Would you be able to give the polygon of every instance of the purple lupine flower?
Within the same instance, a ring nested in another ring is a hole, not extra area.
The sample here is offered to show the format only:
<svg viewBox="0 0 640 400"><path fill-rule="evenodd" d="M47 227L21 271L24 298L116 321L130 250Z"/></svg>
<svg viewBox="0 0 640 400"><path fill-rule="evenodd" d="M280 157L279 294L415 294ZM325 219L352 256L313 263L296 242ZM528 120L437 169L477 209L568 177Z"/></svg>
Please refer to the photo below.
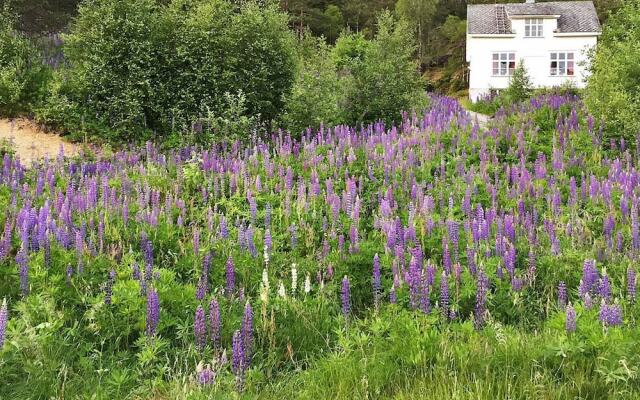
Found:
<svg viewBox="0 0 640 400"><path fill-rule="evenodd" d="M227 225L226 220L224 216L221 216L220 218L219 229L219 234L223 239L227 239L229 236L228 228Z"/></svg>
<svg viewBox="0 0 640 400"><path fill-rule="evenodd" d="M226 294L229 298L232 296L235 290L235 270L232 258L229 255L226 265Z"/></svg>
<svg viewBox="0 0 640 400"><path fill-rule="evenodd" d="M396 304L397 302L397 295L395 287L395 285L392 285L392 286L389 293L389 302L392 304Z"/></svg>
<svg viewBox="0 0 640 400"><path fill-rule="evenodd" d="M605 273L600 280L598 287L598 293L605 301L609 300L609 299L611 295L611 289L608 277Z"/></svg>
<svg viewBox="0 0 640 400"><path fill-rule="evenodd" d="M415 310L418 306L419 299L421 286L421 267L418 259L416 255L412 255L409 265L408 277L406 279L409 285L409 289L410 303L411 308Z"/></svg>
<svg viewBox="0 0 640 400"><path fill-rule="evenodd" d="M630 302L634 303L636 299L637 278L635 270L633 268L629 267L627 271L627 296Z"/></svg>
<svg viewBox="0 0 640 400"><path fill-rule="evenodd" d="M568 297L566 283L565 285L564 281L560 281L559 285L558 286L558 303L561 310L565 309L567 305Z"/></svg>
<svg viewBox="0 0 640 400"><path fill-rule="evenodd" d="M257 215L257 204L255 198L249 192L248 197L248 199L251 217L251 222L254 223Z"/></svg>
<svg viewBox="0 0 640 400"><path fill-rule="evenodd" d="M220 307L218 303L215 298L212 298L210 303L209 310L209 321L211 333L211 338L213 345L215 349L220 349L221 327Z"/></svg>
<svg viewBox="0 0 640 400"><path fill-rule="evenodd" d="M203 279L208 279L211 264L212 260L212 256L211 252L208 252L205 256L203 260L202 275L201 275Z"/></svg>
<svg viewBox="0 0 640 400"><path fill-rule="evenodd" d="M147 306L146 329L146 333L149 338L155 336L159 319L159 299L157 291L152 288L147 292L147 300L146 302Z"/></svg>
<svg viewBox="0 0 640 400"><path fill-rule="evenodd" d="M590 294L588 293L586 293L584 297L584 306L586 310L591 309L593 305L593 301Z"/></svg>
<svg viewBox="0 0 640 400"><path fill-rule="evenodd" d="M296 225L291 225L289 229L290 234L290 238L291 248L294 249L296 248L297 244L297 229Z"/></svg>
<svg viewBox="0 0 640 400"><path fill-rule="evenodd" d="M326 275L327 280L332 280L334 275L334 271L333 266L332 264L329 264L327 268Z"/></svg>
<svg viewBox="0 0 640 400"><path fill-rule="evenodd" d="M195 314L194 323L194 327L195 341L198 351L203 352L206 346L207 338L207 332L205 312L202 305L198 305Z"/></svg>
<svg viewBox="0 0 640 400"><path fill-rule="evenodd" d="M444 270L448 273L452 272L451 271L451 262L450 253L449 249L448 242L447 243L443 237L443 243L442 248L443 256L442 254L443 260L443 264Z"/></svg>
<svg viewBox="0 0 640 400"><path fill-rule="evenodd" d="M271 225L271 216L272 208L270 203L267 203L265 209L265 227L270 227Z"/></svg>
<svg viewBox="0 0 640 400"><path fill-rule="evenodd" d="M136 280L140 280L141 279L141 275L138 263L136 262L134 262L132 268L132 278Z"/></svg>
<svg viewBox="0 0 640 400"><path fill-rule="evenodd" d="M16 261L19 267L20 283L20 288L23 296L27 296L29 293L29 275L28 256L24 247L22 247L18 252L16 256Z"/></svg>
<svg viewBox="0 0 640 400"><path fill-rule="evenodd" d="M264 246L266 251L269 252L271 251L272 247L272 238L271 234L270 229L266 229L265 231L264 240Z"/></svg>
<svg viewBox="0 0 640 400"><path fill-rule="evenodd" d="M425 314L429 314L431 310L430 297L430 290L429 277L427 272L423 272L421 282L420 305L420 310Z"/></svg>
<svg viewBox="0 0 640 400"><path fill-rule="evenodd" d="M194 255L197 257L199 255L200 245L200 233L199 229L195 228L193 232L193 243Z"/></svg>
<svg viewBox="0 0 640 400"><path fill-rule="evenodd" d="M115 282L116 274L115 270L112 269L109 273L109 275L105 288L105 304L107 305L111 305L112 301L112 292L113 286Z"/></svg>
<svg viewBox="0 0 640 400"><path fill-rule="evenodd" d="M44 262L46 270L50 269L52 263L51 252L51 245L50 241L49 236L45 236L44 241L43 239L44 257Z"/></svg>
<svg viewBox="0 0 640 400"><path fill-rule="evenodd" d="M572 333L576 331L576 326L577 318L575 310L571 304L568 304L566 308L566 316L565 325L566 331L568 334Z"/></svg>
<svg viewBox="0 0 640 400"><path fill-rule="evenodd" d="M208 364L203 367L197 371L197 375L198 383L203 386L206 386L211 385L215 382L216 374L211 368L209 364Z"/></svg>
<svg viewBox="0 0 640 400"><path fill-rule="evenodd" d="M599 279L599 273L595 265L595 260L585 260L583 267L583 273L580 287L579 288L579 292L580 296L584 298L587 293L593 294L597 288L597 284Z"/></svg>
<svg viewBox="0 0 640 400"><path fill-rule="evenodd" d="M345 320L348 320L351 311L350 296L350 283L348 277L345 275L342 281L341 295L342 311Z"/></svg>
<svg viewBox="0 0 640 400"><path fill-rule="evenodd" d="M245 365L250 365L251 356L253 345L253 312L250 304L247 300L244 311L241 331L242 335L245 360Z"/></svg>
<svg viewBox="0 0 640 400"><path fill-rule="evenodd" d="M84 243L83 236L81 231L80 230L76 230L75 239L76 255L78 260L77 269L78 275L81 275L83 272L83 263Z"/></svg>
<svg viewBox="0 0 640 400"><path fill-rule="evenodd" d="M475 251L472 247L468 247L467 250L467 260L469 271L472 276L476 276L477 269L475 261L475 255L476 255Z"/></svg>
<svg viewBox="0 0 640 400"><path fill-rule="evenodd" d="M208 292L209 288L208 281L204 276L201 276L198 281L196 289L196 300L201 301L202 301Z"/></svg>
<svg viewBox="0 0 640 400"><path fill-rule="evenodd" d="M349 251L351 254L358 253L359 251L359 239L358 228L356 224L352 224L350 230L350 240Z"/></svg>
<svg viewBox="0 0 640 400"><path fill-rule="evenodd" d="M451 242L454 258L457 263L458 259L459 233L459 226L456 221L449 220L447 223L447 227L449 238L450 244ZM449 199L452 200L452 198Z"/></svg>
<svg viewBox="0 0 640 400"><path fill-rule="evenodd" d="M141 234L142 238L141 241L142 251L144 256L145 264L145 280L150 281L153 275L153 247L152 242L148 238L145 232Z"/></svg>
<svg viewBox="0 0 640 400"><path fill-rule="evenodd" d="M445 271L443 271L440 282L440 308L443 315L448 320L449 312L449 292L448 281L447 276Z"/></svg>
<svg viewBox="0 0 640 400"><path fill-rule="evenodd" d="M2 304L0 308L0 349L2 349L5 339L6 328L8 323L8 309L7 305L6 298L4 298Z"/></svg>
<svg viewBox="0 0 640 400"><path fill-rule="evenodd" d="M248 249L252 257L254 258L258 256L258 252L254 241L254 231L253 226L250 225L247 229L245 233L246 235L246 241Z"/></svg>
<svg viewBox="0 0 640 400"><path fill-rule="evenodd" d="M377 252L374 257L373 264L373 275L372 280L373 292L373 296L376 310L379 306L380 297L382 293L381 281L380 260Z"/></svg>
<svg viewBox="0 0 640 400"><path fill-rule="evenodd" d="M241 389L243 385L244 381L244 374L246 367L245 361L246 359L244 353L242 334L240 330L236 330L233 334L232 341L232 371L236 376L238 388Z"/></svg>
<svg viewBox="0 0 640 400"><path fill-rule="evenodd" d="M640 228L638 220L638 213L636 208L632 206L631 217L632 239L632 246L633 250L638 251L640 248Z"/></svg>
<svg viewBox="0 0 640 400"><path fill-rule="evenodd" d="M485 320L486 306L487 297L489 286L489 280L483 269L478 270L477 278L476 301L474 311L474 325L476 329L480 329L484 324Z"/></svg>
<svg viewBox="0 0 640 400"><path fill-rule="evenodd" d="M618 326L622 325L623 320L622 315L622 307L618 304L607 304L603 301L599 314L599 318L602 323L604 327L611 327Z"/></svg>

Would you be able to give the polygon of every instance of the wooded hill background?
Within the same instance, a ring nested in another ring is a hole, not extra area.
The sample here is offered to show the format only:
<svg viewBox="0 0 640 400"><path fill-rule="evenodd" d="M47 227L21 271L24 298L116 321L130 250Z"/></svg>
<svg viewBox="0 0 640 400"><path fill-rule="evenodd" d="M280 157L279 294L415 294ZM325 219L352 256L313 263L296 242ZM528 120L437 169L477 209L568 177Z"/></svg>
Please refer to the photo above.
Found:
<svg viewBox="0 0 640 400"><path fill-rule="evenodd" d="M466 88L465 47L466 17L467 4L519 2L523 1L477 0L468 1L460 0L279 0L280 7L291 15L290 24L299 37L306 29L318 36L322 36L330 43L334 43L341 31L348 29L352 31L363 32L369 38L375 34L376 17L382 10L391 10L412 24L414 28L418 46L416 57L420 62L421 69L431 89L453 94ZM39 35L63 32L73 20L80 0L0 0L0 5L9 4L18 15L21 29L29 35ZM619 9L625 0L594 0L602 23L606 21L610 12ZM239 2L248 0L235 0Z"/></svg>

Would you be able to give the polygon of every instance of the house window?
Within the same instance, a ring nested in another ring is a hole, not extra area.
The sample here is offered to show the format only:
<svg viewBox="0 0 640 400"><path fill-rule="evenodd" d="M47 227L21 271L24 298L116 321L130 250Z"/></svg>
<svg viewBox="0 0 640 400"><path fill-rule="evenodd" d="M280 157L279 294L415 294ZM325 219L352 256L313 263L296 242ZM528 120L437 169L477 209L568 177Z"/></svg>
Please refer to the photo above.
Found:
<svg viewBox="0 0 640 400"><path fill-rule="evenodd" d="M499 53L493 53L492 60L492 68L494 76L511 76L516 68L516 64L515 53L509 52L503 52Z"/></svg>
<svg viewBox="0 0 640 400"><path fill-rule="evenodd" d="M575 72L575 67L574 52L551 52L550 68L550 72L551 76L574 76Z"/></svg>
<svg viewBox="0 0 640 400"><path fill-rule="evenodd" d="M525 18L525 37L543 37L543 18Z"/></svg>

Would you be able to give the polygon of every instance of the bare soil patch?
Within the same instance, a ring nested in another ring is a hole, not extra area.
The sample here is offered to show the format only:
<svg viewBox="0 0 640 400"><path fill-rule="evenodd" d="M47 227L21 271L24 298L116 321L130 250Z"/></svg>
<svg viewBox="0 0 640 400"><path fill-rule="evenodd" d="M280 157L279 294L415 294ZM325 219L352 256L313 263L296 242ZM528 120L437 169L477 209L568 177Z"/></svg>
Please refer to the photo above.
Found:
<svg viewBox="0 0 640 400"><path fill-rule="evenodd" d="M5 140L9 142L12 148L20 159L23 165L29 166L33 160L37 160L43 158L46 154L51 158L55 158L60 151L61 146L63 146L65 156L72 156L78 153L78 146L66 141L58 135L45 132L35 123L25 118L17 118L15 119L0 119L0 140Z"/></svg>

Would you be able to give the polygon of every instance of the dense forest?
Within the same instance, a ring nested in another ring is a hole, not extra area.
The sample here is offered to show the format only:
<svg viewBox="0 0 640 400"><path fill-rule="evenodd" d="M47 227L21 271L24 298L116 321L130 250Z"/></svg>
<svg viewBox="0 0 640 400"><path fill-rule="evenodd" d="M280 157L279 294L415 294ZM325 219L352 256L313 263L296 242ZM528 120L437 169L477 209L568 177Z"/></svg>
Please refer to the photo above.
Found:
<svg viewBox="0 0 640 400"><path fill-rule="evenodd" d="M322 36L330 43L335 43L340 33L346 29L356 32L361 32L370 39L375 33L377 17L383 10L391 10L412 24L419 45L416 54L430 89L436 89L448 93L454 93L464 88L466 84L465 63L464 56L467 4L494 3L496 0L300 0L279 0L280 8L290 14L290 24L300 38L309 29L315 36ZM19 16L21 29L29 34L36 35L64 31L75 16L80 0L0 0L0 4L9 3ZM594 0L602 22L606 21L610 13L620 8L624 0ZM497 0L499 2L522 2L519 0ZM239 4L244 0L236 0Z"/></svg>

